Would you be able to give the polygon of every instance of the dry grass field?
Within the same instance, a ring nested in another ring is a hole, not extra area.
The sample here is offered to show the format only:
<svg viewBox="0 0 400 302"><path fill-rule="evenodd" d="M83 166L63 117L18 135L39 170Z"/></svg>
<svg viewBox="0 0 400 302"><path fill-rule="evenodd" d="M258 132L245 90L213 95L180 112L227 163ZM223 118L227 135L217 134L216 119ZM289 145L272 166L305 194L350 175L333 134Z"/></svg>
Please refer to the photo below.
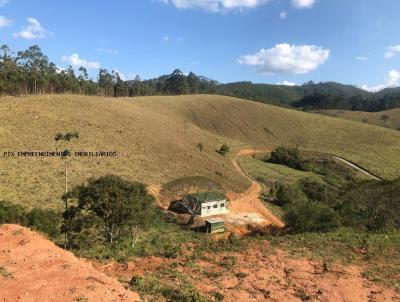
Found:
<svg viewBox="0 0 400 302"><path fill-rule="evenodd" d="M398 130L400 129L400 108L393 109L377 112L352 111L340 110L317 110L313 112L320 113L326 115L332 116L349 120L371 124L379 126L386 127ZM390 117L386 121L382 119L382 116L386 116Z"/></svg>
<svg viewBox="0 0 400 302"><path fill-rule="evenodd" d="M118 174L128 179L142 181L148 184L161 184L185 176L201 175L220 183L225 189L238 192L243 191L249 186L249 181L238 174L232 166L229 157L238 150L245 147L273 147L279 145L297 145L307 149L337 154L355 162L381 176L391 179L400 176L400 132L370 125L314 114L297 111L228 97L208 95L124 98L117 99L66 95L62 96L45 96L11 97L0 98L0 199L13 201L27 206L60 207L64 181L62 160L57 158L9 158L2 156L5 151L28 151L55 150L54 137L57 132L79 131L81 138L71 143L71 151L118 151L118 156L114 158L69 158L70 187L83 182L88 178L109 173ZM225 158L214 151L226 142L231 148L231 152ZM202 152L196 146L201 142L205 146Z"/></svg>

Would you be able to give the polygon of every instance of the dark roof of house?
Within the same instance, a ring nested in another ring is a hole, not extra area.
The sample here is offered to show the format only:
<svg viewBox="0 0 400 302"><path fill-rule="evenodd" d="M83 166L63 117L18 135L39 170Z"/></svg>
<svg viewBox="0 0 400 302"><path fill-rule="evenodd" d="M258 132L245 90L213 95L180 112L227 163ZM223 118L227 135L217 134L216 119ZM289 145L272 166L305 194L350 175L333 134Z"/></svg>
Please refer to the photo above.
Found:
<svg viewBox="0 0 400 302"><path fill-rule="evenodd" d="M216 191L212 191L208 192L202 192L188 195L193 198L202 203L206 203L207 202L225 200L226 198L226 197L224 193Z"/></svg>

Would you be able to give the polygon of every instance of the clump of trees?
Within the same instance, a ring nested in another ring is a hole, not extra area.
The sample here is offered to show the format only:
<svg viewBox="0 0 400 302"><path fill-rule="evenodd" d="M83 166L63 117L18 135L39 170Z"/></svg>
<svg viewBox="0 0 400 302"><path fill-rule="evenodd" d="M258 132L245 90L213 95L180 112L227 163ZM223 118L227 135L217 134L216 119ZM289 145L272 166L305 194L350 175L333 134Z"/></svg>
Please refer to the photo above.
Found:
<svg viewBox="0 0 400 302"><path fill-rule="evenodd" d="M388 181L371 181L357 182L352 185L341 190L326 183L319 183L309 180L303 180L302 182L294 184L279 184L274 201L275 204L282 207L284 211L283 218L285 222L287 232L292 233L315 232L324 232L333 230L341 226L370 231L390 231L396 229L400 229L400 207L397 196L400 194L400 180Z"/></svg>
<svg viewBox="0 0 400 302"><path fill-rule="evenodd" d="M62 227L62 231L68 233L69 246L76 247L80 247L86 244L89 237L94 241L100 241L112 245L128 238L133 246L136 242L141 228L146 228L151 223L157 220L157 215L153 197L149 195L145 185L138 182L130 182L114 175L107 175L96 179L90 179L86 185L77 186L67 194L69 199L76 203L67 208L63 214L65 221Z"/></svg>
<svg viewBox="0 0 400 302"><path fill-rule="evenodd" d="M344 225L356 228L362 228L370 231L391 230L400 228L400 204L399 200L400 188L400 180L389 181L367 181L356 184L348 191L343 194L340 198L341 205L340 208L340 213Z"/></svg>
<svg viewBox="0 0 400 302"><path fill-rule="evenodd" d="M304 171L310 171L325 177L320 181L309 179L304 179L292 184L274 183L270 184L270 194L264 198L283 208L284 212L283 218L285 222L287 231L292 233L313 232L326 232L342 226L362 229L370 231L380 231L400 228L400 206L397 200L400 193L400 180L392 181L360 181L356 179L354 171L324 156L306 156L298 150L293 148L280 147L271 152L271 157L263 160L284 165Z"/></svg>
<svg viewBox="0 0 400 302"><path fill-rule="evenodd" d="M30 212L20 205L14 204L8 201L0 201L0 224L9 223L14 224L18 224L29 227L36 230L46 234L52 238L56 238L60 233L59 226L61 222L61 213L50 209L45 209L33 208Z"/></svg>
<svg viewBox="0 0 400 302"><path fill-rule="evenodd" d="M304 160L301 155L299 150L297 148L279 147L278 147L271 152L270 158L266 160L268 161L277 164L286 165L294 169L304 170L305 166L305 164Z"/></svg>

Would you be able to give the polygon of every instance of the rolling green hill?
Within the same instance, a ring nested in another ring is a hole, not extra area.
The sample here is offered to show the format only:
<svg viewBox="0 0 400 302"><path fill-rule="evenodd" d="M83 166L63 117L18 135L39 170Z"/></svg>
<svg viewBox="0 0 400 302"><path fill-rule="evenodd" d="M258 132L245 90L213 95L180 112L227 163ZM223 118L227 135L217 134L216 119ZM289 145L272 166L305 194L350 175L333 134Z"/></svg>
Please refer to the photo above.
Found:
<svg viewBox="0 0 400 302"><path fill-rule="evenodd" d="M321 94L322 95L341 95L346 98L350 98L356 96L368 97L372 96L372 93L366 91L351 85L347 85L335 82L324 82L322 83L308 83L300 86L305 95Z"/></svg>
<svg viewBox="0 0 400 302"><path fill-rule="evenodd" d="M229 157L234 152L244 147L272 147L280 145L296 145L307 149L336 154L351 160L384 177L393 178L400 176L400 133L390 129L253 102L224 96L202 95L162 97L106 98L69 95L61 96L45 95L39 96L2 98L0 102L0 148L0 198L31 206L56 207L61 205L60 197L64 189L63 162L57 158L7 158L2 155L6 151L28 151L55 150L54 137L57 132L79 131L81 138L71 144L73 151L118 151L118 156L114 158L70 158L70 186L83 182L89 177L112 173L134 180L139 180L149 184L160 184L186 176L201 175L220 183L226 190L243 191L250 184L232 168ZM226 158L214 151L226 142L232 149ZM201 152L196 146L201 142L205 149Z"/></svg>
<svg viewBox="0 0 400 302"><path fill-rule="evenodd" d="M274 85L268 84L254 84L250 82L238 82L234 83L222 84L216 86L216 90L219 94L243 98L260 102L272 104L283 105L289 106L290 104L299 100L303 97L303 92L301 87L297 86Z"/></svg>

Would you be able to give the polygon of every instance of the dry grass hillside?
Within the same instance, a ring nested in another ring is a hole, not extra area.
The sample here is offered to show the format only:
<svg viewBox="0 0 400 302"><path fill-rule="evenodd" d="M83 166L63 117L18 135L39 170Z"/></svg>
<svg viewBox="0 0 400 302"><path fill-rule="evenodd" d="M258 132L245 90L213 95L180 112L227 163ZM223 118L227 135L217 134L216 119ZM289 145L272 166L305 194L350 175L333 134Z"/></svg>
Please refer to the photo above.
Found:
<svg viewBox="0 0 400 302"><path fill-rule="evenodd" d="M117 158L69 158L70 186L84 182L89 177L112 173L134 180L139 180L149 184L161 184L184 176L201 175L220 183L226 190L243 191L249 186L249 181L236 172L229 159L232 153L244 147L272 147L278 145L297 145L308 149L337 154L351 160L384 177L393 178L400 176L400 132L370 125L282 108L228 97L209 95L126 98L119 99L76 96L50 96L8 97L0 99L0 198L24 204L29 207L36 205L56 207L61 205L60 196L63 191L63 162L56 158L9 158L2 156L5 151L28 151L55 150L54 137L57 132L79 131L81 138L71 144L73 151L118 151ZM223 143L227 143L233 151L225 158L214 151ZM196 145L200 142L205 146L201 153Z"/></svg>
<svg viewBox="0 0 400 302"><path fill-rule="evenodd" d="M398 130L400 129L400 108L393 109L377 112L352 111L340 110L317 110L314 112L354 121L366 123L390 128ZM386 116L389 118L385 120L382 119L382 116Z"/></svg>

